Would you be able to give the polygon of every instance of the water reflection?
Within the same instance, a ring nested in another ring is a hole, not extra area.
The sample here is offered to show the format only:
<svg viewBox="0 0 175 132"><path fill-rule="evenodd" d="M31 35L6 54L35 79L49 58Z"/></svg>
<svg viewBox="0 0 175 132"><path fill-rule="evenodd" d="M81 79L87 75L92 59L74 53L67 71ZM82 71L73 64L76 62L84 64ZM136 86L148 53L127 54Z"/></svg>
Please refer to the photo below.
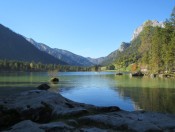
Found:
<svg viewBox="0 0 175 132"><path fill-rule="evenodd" d="M170 79L165 79L153 78L153 79L145 77L141 78L130 78L128 74L121 76L116 76L114 72L68 72L58 73L60 82L56 84L49 83L49 78L47 73L43 72L39 73L4 73L0 74L0 97L8 94L12 94L16 92L23 91L31 89L36 89L37 86L42 83L47 82L51 87L50 91L60 93L64 96L72 100L79 102L91 104L101 106L118 106L123 109L131 111L134 110L142 109L150 111L165 112L171 113L175 113L175 106L174 102L175 98L175 81Z"/></svg>
<svg viewBox="0 0 175 132"><path fill-rule="evenodd" d="M147 77L141 78L131 78L127 75L121 76L116 76L113 74L107 74L109 75L102 74L104 75L88 76L73 76L69 78L69 80L66 85L64 84L59 87L63 90L61 90L61 94L66 97L76 101L86 103L102 106L106 106L115 105L121 107L122 109L129 110L136 110L143 109L149 111L166 112L171 113L175 113L175 107L174 103L175 97L175 84L174 80L168 79L162 79L156 78L152 79Z"/></svg>
<svg viewBox="0 0 175 132"><path fill-rule="evenodd" d="M175 84L174 80L168 79L164 79L156 78L152 79L147 77L141 78L130 78L130 79L126 76L124 77L115 77L117 90L116 90L121 96L130 98L134 103L135 105L135 109L141 109L145 110L150 111L162 112L175 113L175 102L174 104L175 96Z"/></svg>

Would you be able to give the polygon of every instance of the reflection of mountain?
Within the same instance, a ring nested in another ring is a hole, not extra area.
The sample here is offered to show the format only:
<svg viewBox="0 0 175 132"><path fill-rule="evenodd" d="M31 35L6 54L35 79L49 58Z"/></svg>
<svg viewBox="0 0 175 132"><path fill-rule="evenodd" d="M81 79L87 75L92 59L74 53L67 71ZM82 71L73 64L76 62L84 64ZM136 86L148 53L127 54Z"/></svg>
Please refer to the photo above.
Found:
<svg viewBox="0 0 175 132"><path fill-rule="evenodd" d="M157 84L158 82L154 80L151 81L153 82L150 82L151 80L151 79L148 81L146 77L146 81L145 80L145 78L142 79L134 78L129 79L128 77L127 82L123 77L116 77L115 79L120 83L117 83L116 84L118 88L117 91L120 95L124 97L128 97L132 99L135 104L136 109L140 108L147 111L165 112L170 113L175 113L175 107L174 103L175 97L175 90L172 86L172 88L161 88L151 87L153 88L148 87L150 83L153 85L151 86L153 86ZM141 87L140 83L141 84L146 84L145 81L148 84L144 86L146 87ZM135 83L137 79L138 85L135 84ZM119 82L123 82L125 80L125 83L121 83ZM164 80L164 81L168 83L167 80ZM140 84L140 88L139 86ZM124 85L121 85L122 84ZM172 85L173 87L173 84Z"/></svg>

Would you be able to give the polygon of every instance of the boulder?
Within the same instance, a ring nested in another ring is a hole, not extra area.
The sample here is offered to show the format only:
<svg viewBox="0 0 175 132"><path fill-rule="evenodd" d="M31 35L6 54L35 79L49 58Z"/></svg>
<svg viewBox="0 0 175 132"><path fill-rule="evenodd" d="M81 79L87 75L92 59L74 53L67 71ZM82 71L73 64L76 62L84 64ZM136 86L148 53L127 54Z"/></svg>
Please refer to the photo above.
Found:
<svg viewBox="0 0 175 132"><path fill-rule="evenodd" d="M150 77L152 78L154 78L158 75L156 74L151 74Z"/></svg>
<svg viewBox="0 0 175 132"><path fill-rule="evenodd" d="M116 75L123 75L123 73L119 72L120 73L116 73Z"/></svg>
<svg viewBox="0 0 175 132"><path fill-rule="evenodd" d="M145 75L140 71L137 72L129 74L133 77L141 77Z"/></svg>
<svg viewBox="0 0 175 132"><path fill-rule="evenodd" d="M9 130L5 132L53 132L57 131L62 132L72 132L74 129L74 127L72 127L62 122L55 122L44 124L40 124L33 122L30 120L26 120L22 121L16 124L10 128L9 129Z"/></svg>
<svg viewBox="0 0 175 132"><path fill-rule="evenodd" d="M40 129L38 124L33 122L29 120L25 120L25 121L20 122L11 127L10 130L6 131L7 132L46 132L42 129Z"/></svg>
<svg viewBox="0 0 175 132"><path fill-rule="evenodd" d="M93 127L92 126L105 129L109 128L114 131L116 130L123 131L133 131L137 132L144 131L142 132L151 131L160 131L165 130L163 131L169 130L173 130L175 126L175 119L174 121L175 116L162 114L160 113L147 112L143 112L139 111L135 112L117 111L119 112L111 112L109 113L92 115L81 117L78 120L80 124L81 122L81 126L86 125Z"/></svg>
<svg viewBox="0 0 175 132"><path fill-rule="evenodd" d="M58 83L59 81L59 79L55 77L53 78L52 78L49 80L53 83Z"/></svg>
<svg viewBox="0 0 175 132"><path fill-rule="evenodd" d="M44 83L44 84L39 85L37 88L37 89L42 90L47 90L51 87L50 86Z"/></svg>

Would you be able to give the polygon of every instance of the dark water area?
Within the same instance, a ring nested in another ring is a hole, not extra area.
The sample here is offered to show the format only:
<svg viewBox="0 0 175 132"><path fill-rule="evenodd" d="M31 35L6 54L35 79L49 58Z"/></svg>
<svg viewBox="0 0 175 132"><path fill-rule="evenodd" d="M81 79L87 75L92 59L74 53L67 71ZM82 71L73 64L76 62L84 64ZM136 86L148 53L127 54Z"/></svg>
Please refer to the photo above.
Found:
<svg viewBox="0 0 175 132"><path fill-rule="evenodd" d="M171 79L151 78L147 77L137 78L131 77L127 74L120 76L115 75L115 72L59 72L58 75L60 82L57 84L51 84L49 81L50 77L49 77L47 72L41 72L29 73L21 72L17 73L0 73L0 97L6 97L6 96L33 89L37 89L35 88L42 83L48 83L51 87L50 91L54 92L59 93L65 97L78 102L86 103L95 105L100 106L118 106L122 109L129 111L138 110L143 110L159 112L168 113L175 113L175 80Z"/></svg>

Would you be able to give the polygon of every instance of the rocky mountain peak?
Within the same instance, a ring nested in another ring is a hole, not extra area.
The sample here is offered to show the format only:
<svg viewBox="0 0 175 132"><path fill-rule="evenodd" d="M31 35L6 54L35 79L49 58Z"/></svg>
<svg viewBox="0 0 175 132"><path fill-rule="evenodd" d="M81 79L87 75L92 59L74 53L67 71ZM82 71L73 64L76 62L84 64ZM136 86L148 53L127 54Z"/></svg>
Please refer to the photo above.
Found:
<svg viewBox="0 0 175 132"><path fill-rule="evenodd" d="M155 27L158 26L163 28L164 27L164 23L162 22L160 22L156 20L148 20L146 21L142 24L142 25L137 28L136 29L133 34L131 41L135 39L137 36L138 38L138 35L142 32L143 28L147 26L151 26Z"/></svg>
<svg viewBox="0 0 175 132"><path fill-rule="evenodd" d="M32 38L28 38L23 36L26 40L33 44L36 43Z"/></svg>
<svg viewBox="0 0 175 132"><path fill-rule="evenodd" d="M130 46L130 43L122 42L120 46L119 51L123 52L121 51L123 51Z"/></svg>
<svg viewBox="0 0 175 132"><path fill-rule="evenodd" d="M174 14L175 16L175 7L174 7L172 12L172 16Z"/></svg>

